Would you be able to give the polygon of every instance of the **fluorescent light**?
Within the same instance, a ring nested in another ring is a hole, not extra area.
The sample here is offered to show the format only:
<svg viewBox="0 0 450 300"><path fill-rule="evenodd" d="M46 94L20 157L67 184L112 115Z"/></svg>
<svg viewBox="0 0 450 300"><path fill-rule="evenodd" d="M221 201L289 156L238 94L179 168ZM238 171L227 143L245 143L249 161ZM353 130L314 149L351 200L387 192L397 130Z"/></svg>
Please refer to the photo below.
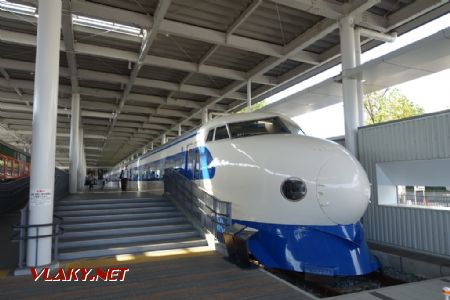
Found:
<svg viewBox="0 0 450 300"><path fill-rule="evenodd" d="M82 26L94 28L115 32L125 34L136 36L142 36L142 31L140 28L121 24L113 22L106 21L92 18L78 15L73 15L72 20L74 24Z"/></svg>
<svg viewBox="0 0 450 300"><path fill-rule="evenodd" d="M19 4L14 3L4 0L0 0L0 10L1 10L14 13L26 15L30 15L34 16L36 12L36 8L35 7Z"/></svg>

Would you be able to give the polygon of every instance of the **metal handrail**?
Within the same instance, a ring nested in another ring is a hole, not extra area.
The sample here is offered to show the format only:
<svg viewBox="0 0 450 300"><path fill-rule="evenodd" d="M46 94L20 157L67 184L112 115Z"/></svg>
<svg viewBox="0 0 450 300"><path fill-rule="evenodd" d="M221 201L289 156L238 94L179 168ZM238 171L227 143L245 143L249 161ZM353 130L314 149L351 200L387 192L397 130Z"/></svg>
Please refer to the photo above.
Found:
<svg viewBox="0 0 450 300"><path fill-rule="evenodd" d="M14 242L19 242L19 256L18 267L23 268L26 264L25 254L27 249L29 240L36 240L36 244L35 249L36 253L35 258L35 266L37 266L37 253L39 245L39 240L42 238L53 238L53 256L52 261L56 261L58 258L58 248L59 238L64 232L64 228L60 226L61 222L64 220L61 216L53 215L55 222L51 223L43 224L35 224L31 225L27 224L28 220L28 206L24 207L26 208L21 209L21 221L20 225L12 225L13 233L10 239ZM41 235L39 232L40 228L49 227L51 226L52 228L51 234L47 234ZM37 229L34 235L30 235L28 230L33 228Z"/></svg>
<svg viewBox="0 0 450 300"><path fill-rule="evenodd" d="M223 234L226 227L230 226L232 222L231 213L231 202L222 201L209 194L190 180L175 170L165 170L164 177L164 188L165 194L175 201L191 219L204 229L214 235L219 242L224 243Z"/></svg>

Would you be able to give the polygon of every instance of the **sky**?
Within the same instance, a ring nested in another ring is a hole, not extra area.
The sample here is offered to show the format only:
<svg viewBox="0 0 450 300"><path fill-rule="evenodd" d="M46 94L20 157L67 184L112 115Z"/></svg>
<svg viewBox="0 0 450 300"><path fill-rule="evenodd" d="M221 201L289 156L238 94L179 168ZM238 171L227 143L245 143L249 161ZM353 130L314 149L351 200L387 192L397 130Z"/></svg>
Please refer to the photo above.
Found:
<svg viewBox="0 0 450 300"><path fill-rule="evenodd" d="M450 69L437 73L416 79L393 87L398 89L413 102L423 107L426 113L450 109ZM306 134L324 138L340 136L344 135L343 103L339 103L334 105L292 118L305 130ZM399 37L392 43L386 43L363 53L361 58L363 63L381 56L424 38L450 26L450 14L447 14ZM333 76L340 74L342 65L338 65L279 93L267 99L268 103L275 102ZM324 124L324 120L328 121Z"/></svg>

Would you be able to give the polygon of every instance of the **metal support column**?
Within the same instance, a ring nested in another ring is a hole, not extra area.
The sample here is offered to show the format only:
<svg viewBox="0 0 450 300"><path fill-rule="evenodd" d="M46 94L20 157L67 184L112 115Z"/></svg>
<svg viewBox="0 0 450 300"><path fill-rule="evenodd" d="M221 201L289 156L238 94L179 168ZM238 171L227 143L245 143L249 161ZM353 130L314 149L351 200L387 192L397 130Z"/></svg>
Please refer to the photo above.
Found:
<svg viewBox="0 0 450 300"><path fill-rule="evenodd" d="M346 73L346 70L354 68L356 64L355 51L355 44L354 21L351 16L346 16L339 20L340 30L340 35L341 55L343 79L343 97L344 107L345 129L345 136L346 148L355 155L357 155L357 130L359 123L358 100L358 95L357 80L354 78L349 78Z"/></svg>
<svg viewBox="0 0 450 300"><path fill-rule="evenodd" d="M76 193L78 186L78 177L79 155L80 157L79 148L79 141L80 101L80 94L72 94L71 119L70 144L69 160L70 162L69 177L70 175L69 184L69 189L70 193Z"/></svg>
<svg viewBox="0 0 450 300"><path fill-rule="evenodd" d="M247 112L252 112L252 104L251 99L252 101L251 90L251 80L248 80L247 83Z"/></svg>
<svg viewBox="0 0 450 300"><path fill-rule="evenodd" d="M357 86L358 108L358 126L363 126L364 124L364 99L362 81L362 74L359 74L357 80ZM361 64L361 33L359 28L355 30L355 66L360 66Z"/></svg>
<svg viewBox="0 0 450 300"><path fill-rule="evenodd" d="M162 145L166 144L167 140L167 137L165 133L162 135L161 141L161 145Z"/></svg>
<svg viewBox="0 0 450 300"><path fill-rule="evenodd" d="M86 165L84 149L84 132L83 128L79 128L79 155L78 176L78 188L79 190L83 190L85 182L86 170Z"/></svg>
<svg viewBox="0 0 450 300"><path fill-rule="evenodd" d="M202 125L206 123L207 121L208 123L208 110L207 108L203 108L202 112L202 116L201 121L202 119Z"/></svg>
<svg viewBox="0 0 450 300"><path fill-rule="evenodd" d="M39 0L38 5L39 16L37 30L37 46L34 89L32 133L32 153L30 187L29 214L28 225L50 224L53 222L53 213L55 166L57 112L59 77L59 59L62 5L61 1L53 1ZM27 250L27 267L49 265L52 260L52 237L29 239ZM52 234L52 226L40 227L38 234L37 228L30 228L28 234L31 236Z"/></svg>
<svg viewBox="0 0 450 300"><path fill-rule="evenodd" d="M155 143L151 142L150 150L153 150L154 148L154 144Z"/></svg>
<svg viewBox="0 0 450 300"><path fill-rule="evenodd" d="M178 136L181 136L182 132L182 127L180 123L178 130Z"/></svg>

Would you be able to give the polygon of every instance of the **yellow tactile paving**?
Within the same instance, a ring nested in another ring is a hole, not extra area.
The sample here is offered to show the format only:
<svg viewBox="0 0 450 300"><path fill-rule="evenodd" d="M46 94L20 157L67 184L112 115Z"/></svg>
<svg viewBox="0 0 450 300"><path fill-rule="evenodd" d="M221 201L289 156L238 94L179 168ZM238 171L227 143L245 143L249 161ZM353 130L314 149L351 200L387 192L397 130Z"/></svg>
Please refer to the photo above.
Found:
<svg viewBox="0 0 450 300"><path fill-rule="evenodd" d="M7 277L11 270L9 269L0 269L0 279L3 279Z"/></svg>
<svg viewBox="0 0 450 300"><path fill-rule="evenodd" d="M136 264L149 262L153 261L172 260L179 258L182 258L198 256L205 252L213 251L210 247L207 246L203 247L197 247L181 249L154 251L137 254L124 254L106 258L86 259L66 262L62 263L63 267L67 268L90 267L88 268L103 267L108 266Z"/></svg>

